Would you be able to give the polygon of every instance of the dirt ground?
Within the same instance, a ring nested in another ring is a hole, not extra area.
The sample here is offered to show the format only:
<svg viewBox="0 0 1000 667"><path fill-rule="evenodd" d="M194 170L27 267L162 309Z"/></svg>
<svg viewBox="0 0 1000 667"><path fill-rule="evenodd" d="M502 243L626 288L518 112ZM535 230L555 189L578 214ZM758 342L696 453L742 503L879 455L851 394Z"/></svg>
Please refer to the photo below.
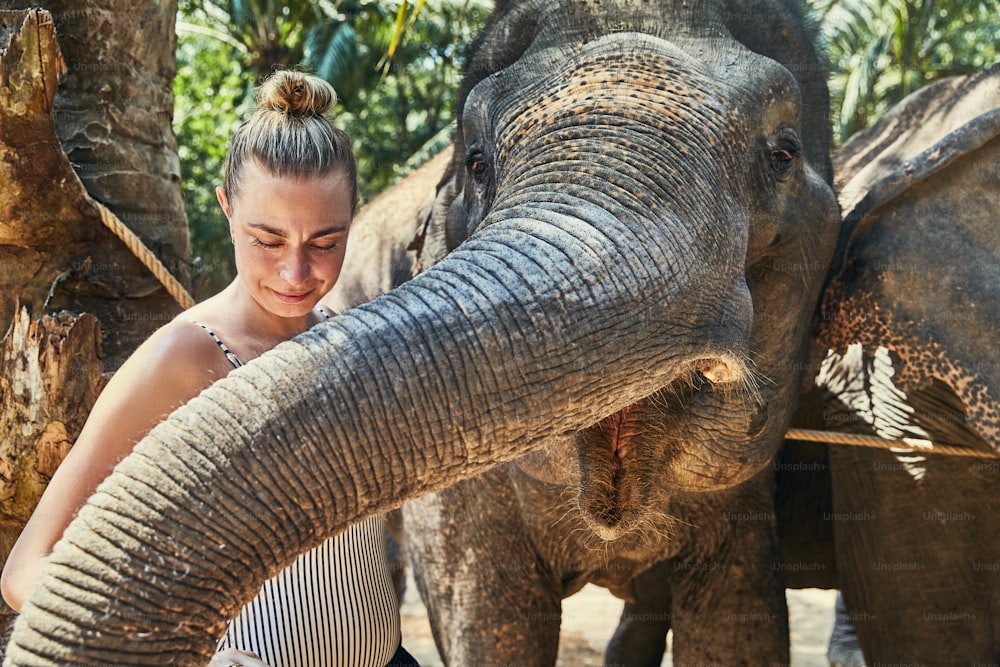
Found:
<svg viewBox="0 0 1000 667"><path fill-rule="evenodd" d="M563 602L563 619L559 655L557 667L584 667L601 665L604 647L614 631L623 603L603 589L590 585ZM828 667L825 657L827 644L834 621L835 591L812 589L787 591L790 619L791 667ZM435 648L425 610L412 579L408 585L402 608L403 637L406 648L418 660L422 667L442 667L443 663ZM669 654L662 663L662 667L673 667Z"/></svg>

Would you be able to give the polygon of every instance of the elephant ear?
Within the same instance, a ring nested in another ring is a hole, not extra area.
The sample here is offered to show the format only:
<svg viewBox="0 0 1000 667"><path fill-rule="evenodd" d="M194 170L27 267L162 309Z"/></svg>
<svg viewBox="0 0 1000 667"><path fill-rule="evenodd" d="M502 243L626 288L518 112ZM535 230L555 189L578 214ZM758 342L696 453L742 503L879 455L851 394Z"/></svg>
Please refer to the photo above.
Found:
<svg viewBox="0 0 1000 667"><path fill-rule="evenodd" d="M878 124L852 138L834 158L837 192L845 217L833 276L821 300L818 339L832 351L817 381L838 396L854 417L862 416L872 430L886 437L919 437L936 442L996 451L1000 448L1000 353L995 338L1000 326L1000 238L996 231L996 211L1000 209L1000 66L981 73L942 81L907 97Z"/></svg>
<svg viewBox="0 0 1000 667"><path fill-rule="evenodd" d="M340 312L369 301L408 280L418 272L418 261L425 239L435 196L435 186L450 163L452 149L450 145L423 165L377 196L360 210L353 221L343 268L335 286L323 300L325 306L335 312Z"/></svg>

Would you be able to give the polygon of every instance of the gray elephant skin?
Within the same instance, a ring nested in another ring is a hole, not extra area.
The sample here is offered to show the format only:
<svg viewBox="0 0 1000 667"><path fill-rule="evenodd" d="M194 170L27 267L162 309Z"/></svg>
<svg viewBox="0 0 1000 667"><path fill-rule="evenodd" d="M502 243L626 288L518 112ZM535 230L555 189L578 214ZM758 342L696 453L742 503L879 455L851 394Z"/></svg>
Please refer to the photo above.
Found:
<svg viewBox="0 0 1000 667"><path fill-rule="evenodd" d="M1000 238L997 232L1000 186L1000 65L980 74L954 78L926 87L903 101L877 125L853 138L835 157L837 190L846 219L838 273L824 294L818 336L831 351L816 382L827 393L824 411L828 428L956 446L994 455L1000 451ZM829 459L833 491L833 530L841 588L868 664L986 665L1000 663L1000 503L1000 458L967 458L916 451L905 453L866 448L833 447Z"/></svg>
<svg viewBox="0 0 1000 667"><path fill-rule="evenodd" d="M637 576L653 563L669 563L675 663L766 664L789 662L781 570L776 568L770 467L797 401L815 306L836 242L840 217L832 189L825 79L797 7L781 2L501 1L469 64L449 177L439 193L423 251L427 270L374 300L343 313L232 373L157 426L92 497L66 532L17 622L8 649L7 664L205 664L226 619L297 554L362 518L436 491L407 517L423 540L410 542L441 644L451 664L510 663L546 665L555 661L560 599L591 580L631 596Z"/></svg>

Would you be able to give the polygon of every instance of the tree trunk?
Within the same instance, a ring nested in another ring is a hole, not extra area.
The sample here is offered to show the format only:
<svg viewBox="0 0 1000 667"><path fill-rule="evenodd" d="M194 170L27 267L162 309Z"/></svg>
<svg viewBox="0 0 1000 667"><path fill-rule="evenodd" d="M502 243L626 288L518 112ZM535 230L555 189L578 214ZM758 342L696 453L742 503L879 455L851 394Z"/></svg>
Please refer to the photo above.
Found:
<svg viewBox="0 0 1000 667"><path fill-rule="evenodd" d="M30 3L4 2L0 11L0 228L0 333L0 431L0 557L5 557L54 470L78 434L107 374L113 372L143 339L181 310L162 284L102 222L98 202L114 212L184 286L189 285L189 249L175 139L171 127L176 1L69 0L46 3L46 9L27 9Z"/></svg>
<svg viewBox="0 0 1000 667"><path fill-rule="evenodd" d="M12 33L3 60L4 98L0 98L0 176L7 187L0 194L0 256L3 260L0 287L0 323L11 321L17 302L50 312L62 309L96 314L105 330L105 368L115 369L141 341L178 311L176 305L154 276L101 223L89 196L105 205L133 230L183 284L188 284L189 248L175 139L171 129L175 2L48 2L49 11L4 12L4 33Z"/></svg>

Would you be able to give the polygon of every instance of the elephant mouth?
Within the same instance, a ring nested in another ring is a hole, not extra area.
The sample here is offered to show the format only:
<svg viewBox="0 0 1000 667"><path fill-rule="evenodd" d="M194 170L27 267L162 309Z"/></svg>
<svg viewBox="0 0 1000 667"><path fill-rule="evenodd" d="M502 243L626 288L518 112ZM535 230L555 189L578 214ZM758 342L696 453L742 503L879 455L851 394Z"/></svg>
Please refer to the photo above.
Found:
<svg viewBox="0 0 1000 667"><path fill-rule="evenodd" d="M730 386L745 387L749 376L745 363L729 355L700 358L688 363L670 384L655 394L620 410L580 433L577 444L580 461L581 479L578 502L586 523L596 536L605 542L618 540L626 534L648 528L659 531L653 524L671 521L653 503L654 493L668 484L664 472L685 446L684 426L688 418L683 409L687 399L708 392L715 394L715 401L725 400Z"/></svg>

